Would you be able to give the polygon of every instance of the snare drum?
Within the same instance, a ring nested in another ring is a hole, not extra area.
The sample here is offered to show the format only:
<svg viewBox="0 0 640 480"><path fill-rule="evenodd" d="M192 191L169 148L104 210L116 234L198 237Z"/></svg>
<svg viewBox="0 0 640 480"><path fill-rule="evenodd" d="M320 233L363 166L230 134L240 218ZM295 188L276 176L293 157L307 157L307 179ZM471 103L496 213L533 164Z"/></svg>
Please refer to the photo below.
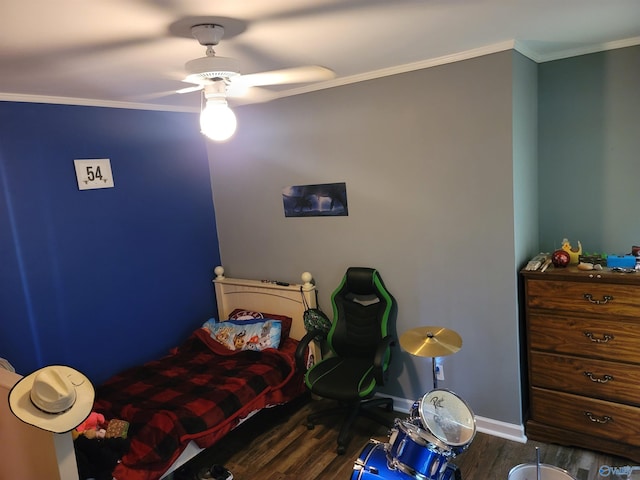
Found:
<svg viewBox="0 0 640 480"><path fill-rule="evenodd" d="M394 427L391 432L387 451L389 465L413 477L428 479L440 479L448 464L448 456L446 451L425 439L428 434L410 422L396 420Z"/></svg>
<svg viewBox="0 0 640 480"><path fill-rule="evenodd" d="M407 474L390 463L387 450L388 445L374 440L370 440L363 450L359 457L354 463L351 480L412 480L425 478L420 476ZM460 476L455 474L458 470L455 465L449 464L440 477L428 477L439 480L457 480Z"/></svg>
<svg viewBox="0 0 640 480"><path fill-rule="evenodd" d="M443 389L434 389L422 397L418 402L418 412L422 427L436 438L442 444L446 445L452 456L458 455L467 449L474 437L476 432L475 418L471 410L463 400L453 392Z"/></svg>

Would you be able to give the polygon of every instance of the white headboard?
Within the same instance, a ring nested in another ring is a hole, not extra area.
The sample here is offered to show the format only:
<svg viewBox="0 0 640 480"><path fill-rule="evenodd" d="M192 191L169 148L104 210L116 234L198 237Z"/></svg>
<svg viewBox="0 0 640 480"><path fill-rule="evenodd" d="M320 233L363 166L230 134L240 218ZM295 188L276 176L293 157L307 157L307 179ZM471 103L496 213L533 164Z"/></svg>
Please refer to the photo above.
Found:
<svg viewBox="0 0 640 480"><path fill-rule="evenodd" d="M301 275L302 283L285 285L255 280L228 278L224 276L224 268L219 266L214 269L216 276L214 280L219 320L222 321L228 318L230 313L237 308L288 316L293 319L290 336L299 341L306 333L303 321L303 314L305 310L302 295L304 295L308 305L312 308L316 307L315 287L311 282L313 277L309 272L305 272Z"/></svg>

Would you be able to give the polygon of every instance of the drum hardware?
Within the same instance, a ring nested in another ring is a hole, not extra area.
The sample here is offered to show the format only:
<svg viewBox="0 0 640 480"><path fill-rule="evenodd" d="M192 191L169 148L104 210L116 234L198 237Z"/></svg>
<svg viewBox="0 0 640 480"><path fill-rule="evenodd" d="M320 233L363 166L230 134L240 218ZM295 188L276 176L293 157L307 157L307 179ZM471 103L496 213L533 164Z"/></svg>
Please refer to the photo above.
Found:
<svg viewBox="0 0 640 480"><path fill-rule="evenodd" d="M419 417L415 418L410 418L406 420L400 420L396 419L394 427L391 431L389 442L392 446L395 442L396 438L401 431L405 432L408 438L424 447L436 450L444 456L449 457L451 456L451 448L432 435L429 431L422 428L422 424Z"/></svg>
<svg viewBox="0 0 640 480"><path fill-rule="evenodd" d="M460 336L457 332L443 327L431 326L419 327L409 330L402 334L399 341L403 349L412 355L424 357L432 357L433 388L437 388L436 357L441 357L450 355L459 351L462 345L462 340Z"/></svg>
<svg viewBox="0 0 640 480"><path fill-rule="evenodd" d="M457 466L451 460L466 450L475 436L476 427L474 415L466 403L453 392L443 389L434 389L413 403L408 419L395 419L386 444L373 439L366 445L359 458L355 461L351 480L461 480L461 474Z"/></svg>
<svg viewBox="0 0 640 480"><path fill-rule="evenodd" d="M389 457L386 447L387 445L372 439L365 446L359 458L355 461L353 470L351 480L455 480L461 480L459 470L454 464L448 463L442 472L438 473L437 476L426 476L419 473L412 474L399 469Z"/></svg>
<svg viewBox="0 0 640 480"><path fill-rule="evenodd" d="M360 478L363 471L366 470L374 475L378 475L379 471L377 466L372 465L366 466L373 452L373 448L365 449L367 452L366 456L364 454L364 450L362 455L355 462L353 467L354 475L357 471L359 473L357 478ZM371 447L376 446L382 443L374 439L370 439L369 444ZM362 457L365 456L364 460Z"/></svg>
<svg viewBox="0 0 640 480"><path fill-rule="evenodd" d="M403 421L396 421L386 449L389 468L395 468L415 478L434 479L444 471L448 462L448 455L444 455L440 448L428 441L418 427L409 422Z"/></svg>

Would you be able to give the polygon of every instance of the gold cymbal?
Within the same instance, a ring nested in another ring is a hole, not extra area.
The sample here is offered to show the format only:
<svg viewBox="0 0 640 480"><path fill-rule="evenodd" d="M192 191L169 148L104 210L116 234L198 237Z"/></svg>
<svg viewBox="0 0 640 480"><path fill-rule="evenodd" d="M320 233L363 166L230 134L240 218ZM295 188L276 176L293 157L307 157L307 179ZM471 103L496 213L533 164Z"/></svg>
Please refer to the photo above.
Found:
<svg viewBox="0 0 640 480"><path fill-rule="evenodd" d="M431 326L419 327L407 331L400 336L400 344L404 350L413 355L425 357L440 357L449 355L458 352L462 345L462 340L460 336L457 332L443 327Z"/></svg>

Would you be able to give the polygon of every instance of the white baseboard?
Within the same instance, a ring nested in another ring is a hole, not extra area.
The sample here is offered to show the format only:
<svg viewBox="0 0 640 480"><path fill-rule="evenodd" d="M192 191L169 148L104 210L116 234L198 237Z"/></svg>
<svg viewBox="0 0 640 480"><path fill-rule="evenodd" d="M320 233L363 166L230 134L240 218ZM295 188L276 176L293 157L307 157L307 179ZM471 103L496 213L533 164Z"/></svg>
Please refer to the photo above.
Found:
<svg viewBox="0 0 640 480"><path fill-rule="evenodd" d="M525 434L523 425L513 424L508 423L497 420L487 418L476 415L476 431L513 441L521 443L527 443L527 438Z"/></svg>
<svg viewBox="0 0 640 480"><path fill-rule="evenodd" d="M527 438L525 434L523 425L512 424L501 421L475 415L476 425L476 431L513 441L521 443L527 443ZM393 398L394 402L394 409L399 412L408 414L411 408L415 402L407 399L385 395L381 395Z"/></svg>
<svg viewBox="0 0 640 480"><path fill-rule="evenodd" d="M380 394L376 394L375 396L389 397L393 399L394 405L394 410L403 413L408 414L412 406L415 402L407 399L396 397L390 395Z"/></svg>

